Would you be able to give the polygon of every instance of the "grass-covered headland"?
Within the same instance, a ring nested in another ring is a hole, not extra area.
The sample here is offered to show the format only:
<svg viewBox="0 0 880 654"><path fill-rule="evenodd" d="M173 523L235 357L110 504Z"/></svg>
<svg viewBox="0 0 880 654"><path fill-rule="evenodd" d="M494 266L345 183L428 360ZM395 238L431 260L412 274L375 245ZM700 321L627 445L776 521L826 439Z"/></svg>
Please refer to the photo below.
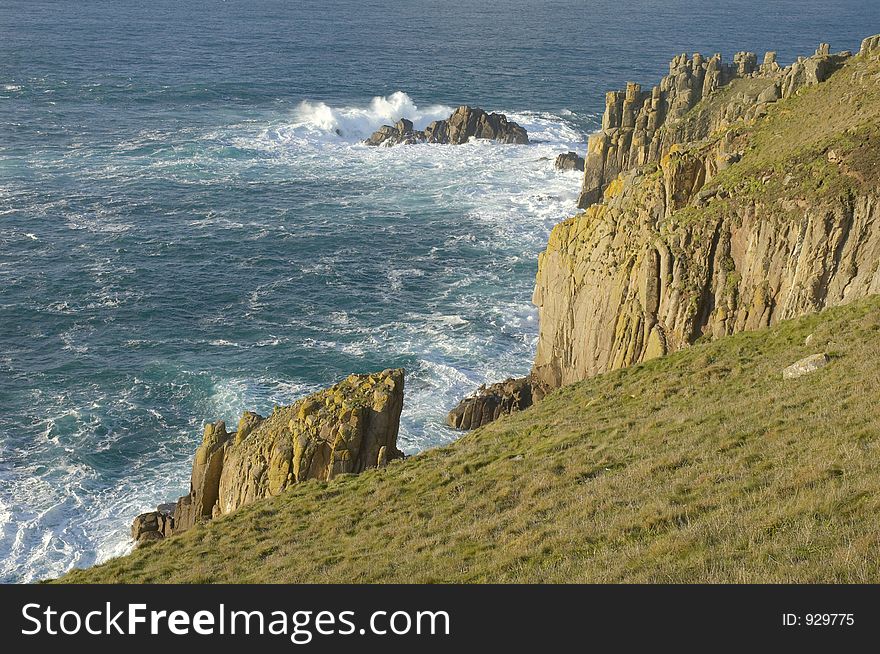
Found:
<svg viewBox="0 0 880 654"><path fill-rule="evenodd" d="M530 409L469 433L452 445L327 483L311 481L105 564L65 575L62 582L877 582L880 578L880 296L782 324L772 329L739 334L560 389ZM818 351L829 354L830 364L798 379L782 379L783 368Z"/></svg>

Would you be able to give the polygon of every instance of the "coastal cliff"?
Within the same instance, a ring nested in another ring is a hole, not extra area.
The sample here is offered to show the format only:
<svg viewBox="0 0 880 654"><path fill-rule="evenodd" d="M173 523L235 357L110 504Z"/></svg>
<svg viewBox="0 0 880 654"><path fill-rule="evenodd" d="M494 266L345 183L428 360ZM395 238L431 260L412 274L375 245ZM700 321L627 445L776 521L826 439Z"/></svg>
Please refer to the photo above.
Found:
<svg viewBox="0 0 880 654"><path fill-rule="evenodd" d="M403 396L403 370L356 376L264 417L246 412L233 434L220 422L209 424L194 460L191 491L175 504L138 517L131 534L140 543L176 538L64 578L67 582L392 582L875 582L878 577L878 413L869 389L880 385L876 363L880 328L880 36L866 39L858 55L832 54L827 46L787 68L742 52L729 67L714 59L676 57L669 77L649 97L633 86L609 97L603 131L595 136L584 164L584 211L556 225L539 260L534 299L540 313L540 335L532 373L482 388L448 415L453 428L481 428L446 447L429 450L383 471L371 470L402 456L395 445Z"/></svg>
<svg viewBox="0 0 880 654"><path fill-rule="evenodd" d="M190 492L172 505L163 505L136 518L132 527L132 538L139 544L184 532L199 522L230 513L257 500L275 496L294 484L312 479L324 481L384 465L403 456L396 445L403 402L404 370L394 369L366 375L352 375L336 385L302 399L287 407L278 407L266 418L246 411L234 432L227 432L224 421L206 424L202 442L194 456Z"/></svg>
<svg viewBox="0 0 880 654"><path fill-rule="evenodd" d="M752 57L741 57L736 71L701 64L700 58L675 60L660 89L690 89L684 101L669 93L667 121L652 137L642 138L634 128L630 158L614 159L615 149L595 146L608 140L607 129L591 139L593 164L588 154L582 200L602 189L602 200L591 203L585 212L556 226L540 259L533 299L540 313L540 332L533 374L547 386L556 387L678 350L704 337L714 338L757 328L880 292L880 189L877 185L878 103L877 65L880 50L868 39L858 58L832 54L822 45L815 56L780 70L769 55L760 69L754 70ZM711 80L718 70L721 77L746 74L685 113L679 113L697 97L694 89L718 88ZM625 100L622 113L610 102L604 122L628 121ZM595 171L624 168L632 161L643 162L622 171L606 183ZM604 163L595 163L599 152L604 153Z"/></svg>
<svg viewBox="0 0 880 654"><path fill-rule="evenodd" d="M880 539L880 416L872 390L880 386L880 296L876 296L762 329L737 334L564 387L530 408L489 424L444 447L430 449L379 470L292 485L286 491L94 567L66 574L62 583L520 583L876 583L880 576L877 544Z"/></svg>
<svg viewBox="0 0 880 654"><path fill-rule="evenodd" d="M539 399L549 390L688 347L697 341L763 327L880 292L880 188L876 182L880 164L880 37L866 38L858 55L831 53L828 44L784 69L769 52L759 66L754 53L738 53L733 64L722 64L720 57L676 56L661 84L644 93L638 84L607 95L602 130L589 139L580 204L586 210L556 226L539 258L533 301L539 310L539 337L532 373L518 384L542 390L528 395ZM495 405L525 408L529 402L511 402L505 391L509 381L483 389L450 412L449 424L466 429L484 425L486 397Z"/></svg>

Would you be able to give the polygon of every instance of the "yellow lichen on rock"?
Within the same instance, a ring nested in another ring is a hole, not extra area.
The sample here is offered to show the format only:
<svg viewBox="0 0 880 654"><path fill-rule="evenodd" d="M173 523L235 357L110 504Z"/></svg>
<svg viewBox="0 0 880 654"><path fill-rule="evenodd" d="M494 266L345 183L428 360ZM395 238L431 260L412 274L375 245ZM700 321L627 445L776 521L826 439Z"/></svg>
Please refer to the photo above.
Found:
<svg viewBox="0 0 880 654"><path fill-rule="evenodd" d="M825 54L824 49L806 62L818 71L826 63L829 70L800 80L801 68L779 69L768 62L765 73L736 80L658 131L655 163L627 168L610 179L604 167L601 199L586 186L590 172L589 155L584 192L592 197L586 210L553 229L546 251L540 255L533 300L539 309L539 337L532 377L553 388L681 349L703 336L715 338L744 330L770 326L780 321L880 292L880 229L880 198L874 181L880 173L880 162L869 146L880 145L880 96L874 80L880 73L877 60ZM761 93L765 100L756 104L750 93L786 78L803 92ZM620 95L610 97L609 112L619 110ZM855 94L866 99L857 107L845 99ZM606 138L618 133L614 115ZM677 58L672 68L697 65ZM778 107L771 112L765 108L771 96ZM598 141L591 138L591 154L595 154Z"/></svg>
<svg viewBox="0 0 880 654"><path fill-rule="evenodd" d="M389 369L369 375L351 375L335 386L302 399L288 407L276 407L268 418L264 418L252 412L244 412L236 432L228 434L222 421L206 425L202 443L195 453L190 493L178 500L173 517L145 514L137 519L151 527L161 522L163 529L149 531L165 536L184 531L200 521L228 513L259 499L277 495L293 484L311 479L326 481L340 474L357 473L403 456L397 447L399 421L403 403L404 370ZM143 528L137 528L138 539Z"/></svg>

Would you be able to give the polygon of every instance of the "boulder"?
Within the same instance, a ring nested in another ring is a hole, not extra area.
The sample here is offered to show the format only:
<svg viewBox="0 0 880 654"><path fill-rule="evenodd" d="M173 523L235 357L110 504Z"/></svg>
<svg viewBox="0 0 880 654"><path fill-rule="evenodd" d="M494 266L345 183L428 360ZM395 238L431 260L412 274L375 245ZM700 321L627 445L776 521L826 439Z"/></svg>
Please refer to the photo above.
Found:
<svg viewBox="0 0 880 654"><path fill-rule="evenodd" d="M467 430L474 429L497 419L501 416L525 409L544 397L547 389L531 376L520 378L512 378L487 386L482 386L472 395L464 399L447 414L447 424L456 429Z"/></svg>
<svg viewBox="0 0 880 654"><path fill-rule="evenodd" d="M777 101L781 96L781 91L778 84L774 82L762 91L758 96L757 100L758 104L772 103Z"/></svg>
<svg viewBox="0 0 880 654"><path fill-rule="evenodd" d="M782 373L784 379L794 379L816 371L826 366L830 360L827 354L823 353L819 353L804 358L785 368Z"/></svg>
<svg viewBox="0 0 880 654"><path fill-rule="evenodd" d="M131 536L137 547L145 542L159 540L171 535L174 525L174 519L172 514L175 504L161 504L156 511L149 512L138 515L133 522L131 529Z"/></svg>
<svg viewBox="0 0 880 654"><path fill-rule="evenodd" d="M136 541L136 546L139 547L149 542L153 542L161 540L164 540L164 536L158 532L152 531L148 531L141 534Z"/></svg>
<svg viewBox="0 0 880 654"><path fill-rule="evenodd" d="M555 168L559 170L573 170L583 172L585 163L585 159L581 157L575 152L568 152L563 154L558 155L555 161Z"/></svg>
<svg viewBox="0 0 880 654"><path fill-rule="evenodd" d="M386 125L381 127L363 142L368 146L388 146L417 143L462 144L468 142L471 138L486 139L503 143L528 144L528 138L526 130L516 123L508 120L502 113L488 113L481 109L462 105L446 120L434 121L424 130L414 130L412 121L401 119L393 126Z"/></svg>
<svg viewBox="0 0 880 654"><path fill-rule="evenodd" d="M866 56L870 53L876 50L880 49L880 35L874 35L863 40L861 45L859 54Z"/></svg>
<svg viewBox="0 0 880 654"><path fill-rule="evenodd" d="M369 137L363 143L370 146L378 146L383 145L387 146L399 144L402 139L402 135L395 126L384 125L377 130Z"/></svg>

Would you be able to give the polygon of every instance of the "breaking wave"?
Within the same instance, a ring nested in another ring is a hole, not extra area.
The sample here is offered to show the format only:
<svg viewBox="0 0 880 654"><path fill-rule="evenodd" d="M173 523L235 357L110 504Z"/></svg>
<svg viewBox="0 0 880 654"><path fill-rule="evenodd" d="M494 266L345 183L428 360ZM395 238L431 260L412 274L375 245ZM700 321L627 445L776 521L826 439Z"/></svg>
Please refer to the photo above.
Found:
<svg viewBox="0 0 880 654"><path fill-rule="evenodd" d="M376 96L366 106L332 107L323 102L302 101L297 108L293 128L304 128L337 135L345 139L363 139L384 124L392 124L403 118L411 120L417 129L423 129L432 121L448 118L454 108L442 105L431 105L421 110L409 95L400 90L387 96Z"/></svg>
<svg viewBox="0 0 880 654"><path fill-rule="evenodd" d="M222 419L234 423L245 408L265 413L353 373L400 365L408 370L399 445L409 454L454 440L458 435L443 424L446 411L478 385L527 372L536 340L537 315L530 303L536 257L553 225L574 211L580 181L577 173L556 171L552 161L559 152L584 149L583 119L565 111L543 113L491 106L528 129L531 146L473 142L460 146L420 145L370 149L359 142L377 128L406 116L420 128L452 114L452 106L420 103L400 92L346 107L308 100L291 112L270 111L258 119L232 123L223 115L208 128L149 129L118 143L114 152L82 150L55 163L94 187L88 199L20 194L30 205L12 206L22 263L6 267L8 318L10 351L0 359L0 390L11 398L0 438L0 581L31 581L114 557L129 550L128 527L133 516L186 491L192 456L204 421ZM33 286L28 265L40 267L40 286ZM28 371L28 360L59 374Z"/></svg>

